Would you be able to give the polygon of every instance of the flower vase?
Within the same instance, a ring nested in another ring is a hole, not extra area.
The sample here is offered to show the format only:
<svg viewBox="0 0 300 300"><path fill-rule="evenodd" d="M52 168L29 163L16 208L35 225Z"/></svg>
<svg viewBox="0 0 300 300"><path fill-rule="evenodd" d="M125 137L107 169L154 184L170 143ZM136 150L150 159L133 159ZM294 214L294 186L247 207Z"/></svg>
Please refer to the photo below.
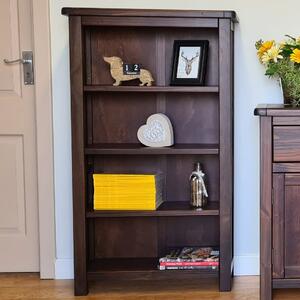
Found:
<svg viewBox="0 0 300 300"><path fill-rule="evenodd" d="M300 108L300 100L298 96L297 98L299 99L296 99L293 92L294 92L295 88L292 82L288 82L284 79L280 78L279 80L280 88L281 86L281 91L283 96L284 102L285 105L289 105L293 107Z"/></svg>

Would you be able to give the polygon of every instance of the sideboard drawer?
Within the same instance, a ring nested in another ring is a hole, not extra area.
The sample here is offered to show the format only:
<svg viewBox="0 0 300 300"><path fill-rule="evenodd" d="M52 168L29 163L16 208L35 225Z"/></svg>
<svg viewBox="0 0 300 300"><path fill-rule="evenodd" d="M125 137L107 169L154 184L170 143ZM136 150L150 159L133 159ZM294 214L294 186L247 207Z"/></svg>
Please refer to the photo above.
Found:
<svg viewBox="0 0 300 300"><path fill-rule="evenodd" d="M299 116L296 116L292 117L273 117L273 125L278 125L285 126L283 125L295 126L300 125L300 118Z"/></svg>
<svg viewBox="0 0 300 300"><path fill-rule="evenodd" d="M300 161L300 126L273 126L273 151L274 161L287 161L285 162L294 161L292 162Z"/></svg>

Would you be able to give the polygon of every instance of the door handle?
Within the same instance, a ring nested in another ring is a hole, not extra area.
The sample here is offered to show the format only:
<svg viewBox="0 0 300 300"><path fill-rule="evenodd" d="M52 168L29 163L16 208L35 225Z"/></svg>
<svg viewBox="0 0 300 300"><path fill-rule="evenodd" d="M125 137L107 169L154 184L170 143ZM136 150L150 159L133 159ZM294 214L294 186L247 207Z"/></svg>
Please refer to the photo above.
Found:
<svg viewBox="0 0 300 300"><path fill-rule="evenodd" d="M34 78L33 59L33 55L32 51L22 51L22 58L17 59L13 60L3 59L4 63L9 65L17 63L19 63L23 64L24 82L25 85L33 85L34 83Z"/></svg>
<svg viewBox="0 0 300 300"><path fill-rule="evenodd" d="M20 59L10 60L6 59L2 60L5 62L3 63L9 64L20 63L24 64L32 62L29 60L25 60L21 58Z"/></svg>

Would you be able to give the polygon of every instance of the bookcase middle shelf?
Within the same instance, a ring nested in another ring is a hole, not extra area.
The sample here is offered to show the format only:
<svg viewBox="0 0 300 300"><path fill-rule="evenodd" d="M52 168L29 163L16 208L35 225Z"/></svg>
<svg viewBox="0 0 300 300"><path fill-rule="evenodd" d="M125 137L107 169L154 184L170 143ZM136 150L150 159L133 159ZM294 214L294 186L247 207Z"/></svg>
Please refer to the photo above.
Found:
<svg viewBox="0 0 300 300"><path fill-rule="evenodd" d="M176 216L219 216L219 202L210 202L205 209L194 209L190 207L189 202L185 201L164 201L161 205L157 210L151 211L117 211L97 210L89 209L86 213L86 218L117 217L153 217Z"/></svg>
<svg viewBox="0 0 300 300"><path fill-rule="evenodd" d="M175 144L174 146L161 148L146 147L140 144L132 144L118 143L110 144L104 143L106 144L97 144L89 145L85 147L85 154L88 155L106 154L109 155L163 155L161 154L170 155L190 154L209 155L219 155L219 145L215 144Z"/></svg>
<svg viewBox="0 0 300 300"><path fill-rule="evenodd" d="M156 93L187 93L185 92L192 93L219 93L219 86L153 86L149 87L131 86L122 86L100 85L84 85L84 92L133 92L144 93L146 92L151 93L155 92Z"/></svg>

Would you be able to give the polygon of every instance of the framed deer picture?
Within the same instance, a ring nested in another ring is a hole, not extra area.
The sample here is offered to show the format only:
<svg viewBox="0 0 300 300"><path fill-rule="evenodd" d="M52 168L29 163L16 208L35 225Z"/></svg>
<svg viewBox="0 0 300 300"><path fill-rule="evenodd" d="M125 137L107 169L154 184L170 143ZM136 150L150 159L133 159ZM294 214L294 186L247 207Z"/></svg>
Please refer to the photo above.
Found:
<svg viewBox="0 0 300 300"><path fill-rule="evenodd" d="M173 64L171 81L171 85L205 85L205 77L209 43L207 40L175 40L173 50Z"/></svg>

